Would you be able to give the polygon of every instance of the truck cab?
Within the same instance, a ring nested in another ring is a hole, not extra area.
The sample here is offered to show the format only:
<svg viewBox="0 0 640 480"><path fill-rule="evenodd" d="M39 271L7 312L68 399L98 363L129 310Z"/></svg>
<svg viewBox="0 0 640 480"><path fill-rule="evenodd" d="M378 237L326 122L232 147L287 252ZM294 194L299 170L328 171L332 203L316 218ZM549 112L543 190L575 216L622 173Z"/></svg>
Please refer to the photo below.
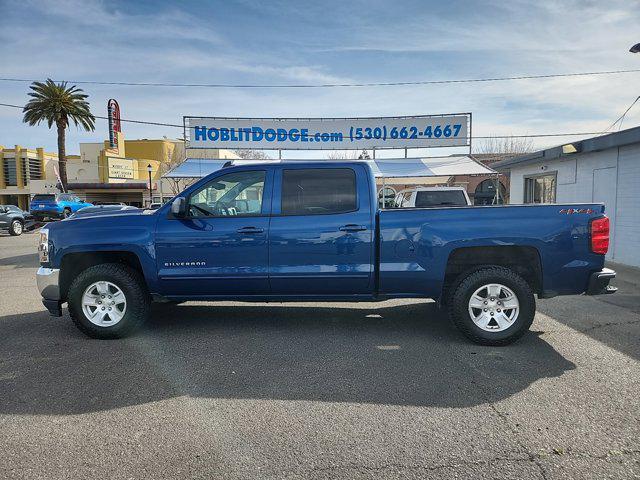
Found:
<svg viewBox="0 0 640 480"><path fill-rule="evenodd" d="M608 222L602 205L408 208L383 210L377 208L375 177L366 162L261 162L224 168L200 180L151 215L137 211L81 216L41 230L39 284L45 305L54 315L61 315L61 305L68 302L70 317L83 332L98 338L122 337L136 329L148 315L150 301L225 300L266 301L373 301L391 298L432 298L451 311L454 322L472 341L499 346L516 340L529 329L535 310L535 296L544 297L567 294L614 292L608 284L615 273L603 267L608 239Z"/></svg>

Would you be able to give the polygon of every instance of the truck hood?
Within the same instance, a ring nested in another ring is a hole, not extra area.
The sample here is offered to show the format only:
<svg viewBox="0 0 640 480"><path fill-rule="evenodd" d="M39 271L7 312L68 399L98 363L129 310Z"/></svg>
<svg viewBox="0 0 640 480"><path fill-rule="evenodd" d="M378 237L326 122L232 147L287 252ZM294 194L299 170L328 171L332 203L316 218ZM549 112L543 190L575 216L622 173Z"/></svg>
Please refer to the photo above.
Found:
<svg viewBox="0 0 640 480"><path fill-rule="evenodd" d="M107 219L110 217L128 216L132 216L149 215L144 213L146 210L138 209L135 210L131 209L129 210L116 210L98 211L84 214L80 213L73 217L62 220L62 222L71 222L80 221L91 218L102 218Z"/></svg>

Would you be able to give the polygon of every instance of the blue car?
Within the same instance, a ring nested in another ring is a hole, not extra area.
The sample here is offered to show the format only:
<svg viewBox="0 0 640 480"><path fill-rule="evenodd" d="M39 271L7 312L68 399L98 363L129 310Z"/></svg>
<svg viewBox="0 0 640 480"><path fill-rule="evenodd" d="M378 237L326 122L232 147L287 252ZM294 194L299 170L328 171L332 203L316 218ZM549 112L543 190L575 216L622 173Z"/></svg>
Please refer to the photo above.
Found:
<svg viewBox="0 0 640 480"><path fill-rule="evenodd" d="M58 194L38 194L33 197L30 206L30 212L36 220L43 220L46 218L66 218L81 209L88 206L92 206L91 203L85 202L75 195L68 193L62 193Z"/></svg>

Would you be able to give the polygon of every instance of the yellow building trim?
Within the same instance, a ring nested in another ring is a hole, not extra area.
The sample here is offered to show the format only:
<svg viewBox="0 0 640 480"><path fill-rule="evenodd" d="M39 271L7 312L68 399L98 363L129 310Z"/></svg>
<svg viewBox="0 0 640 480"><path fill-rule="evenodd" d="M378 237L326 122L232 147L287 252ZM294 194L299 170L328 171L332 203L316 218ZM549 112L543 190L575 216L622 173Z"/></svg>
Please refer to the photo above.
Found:
<svg viewBox="0 0 640 480"><path fill-rule="evenodd" d="M17 189L23 189L26 185L26 180L23 175L22 166L22 156L24 150L24 155L27 155L26 149L22 149L19 145L15 145L15 155L14 157L16 168Z"/></svg>
<svg viewBox="0 0 640 480"><path fill-rule="evenodd" d="M41 173L41 177L42 179L46 179L46 169L45 156L44 149L41 147L37 147L39 148L36 148L37 157L39 160Z"/></svg>

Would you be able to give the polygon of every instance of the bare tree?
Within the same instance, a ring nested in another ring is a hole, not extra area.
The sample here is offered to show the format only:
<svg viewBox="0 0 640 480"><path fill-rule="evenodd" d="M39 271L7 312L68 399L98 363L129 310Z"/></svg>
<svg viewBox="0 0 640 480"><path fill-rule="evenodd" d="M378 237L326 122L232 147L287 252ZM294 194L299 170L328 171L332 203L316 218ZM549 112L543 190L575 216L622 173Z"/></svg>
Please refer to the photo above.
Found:
<svg viewBox="0 0 640 480"><path fill-rule="evenodd" d="M534 151L534 143L532 138L526 137L508 137L492 136L488 138L485 138L476 149L475 153L482 154L495 154L498 156L512 156L526 154Z"/></svg>
<svg viewBox="0 0 640 480"><path fill-rule="evenodd" d="M240 149L233 151L242 159L250 159L267 160L272 158L266 152L262 150L244 149Z"/></svg>
<svg viewBox="0 0 640 480"><path fill-rule="evenodd" d="M335 151L331 151L327 156L328 159L337 160L354 160L359 158L357 151L348 151L350 150L344 151L337 150Z"/></svg>

